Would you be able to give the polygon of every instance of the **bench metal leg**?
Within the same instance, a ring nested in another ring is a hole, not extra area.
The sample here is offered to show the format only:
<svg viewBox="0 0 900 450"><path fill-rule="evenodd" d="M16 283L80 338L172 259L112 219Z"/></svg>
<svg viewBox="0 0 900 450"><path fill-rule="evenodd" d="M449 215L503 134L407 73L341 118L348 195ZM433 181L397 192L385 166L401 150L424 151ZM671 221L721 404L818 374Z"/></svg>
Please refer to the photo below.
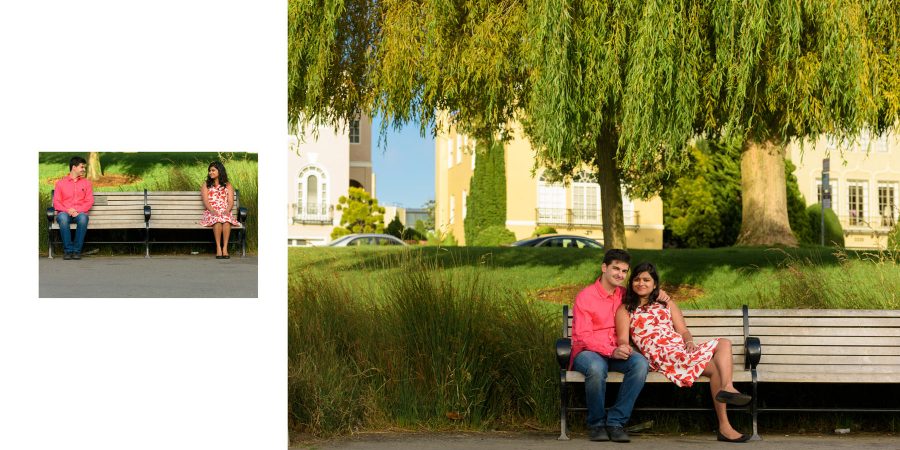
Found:
<svg viewBox="0 0 900 450"><path fill-rule="evenodd" d="M241 249L242 251L241 256L244 257L246 256L246 233L245 229L241 229Z"/></svg>
<svg viewBox="0 0 900 450"><path fill-rule="evenodd" d="M751 404L752 426L752 430L753 434L749 440L754 441L758 441L762 440L761 436L758 433L758 386L757 371L753 369L751 370L752 380L752 400Z"/></svg>
<svg viewBox="0 0 900 450"><path fill-rule="evenodd" d="M52 228L50 228L48 234L48 244L49 242L48 248L49 246L48 253L48 259L53 259L53 251L54 245L53 236L53 232Z"/></svg>
<svg viewBox="0 0 900 450"><path fill-rule="evenodd" d="M561 433L557 440L567 441L571 439L567 435L567 425L566 421L567 407L567 402L568 398L567 393L566 370L562 369L560 377L560 396L561 401L560 408L560 423Z"/></svg>

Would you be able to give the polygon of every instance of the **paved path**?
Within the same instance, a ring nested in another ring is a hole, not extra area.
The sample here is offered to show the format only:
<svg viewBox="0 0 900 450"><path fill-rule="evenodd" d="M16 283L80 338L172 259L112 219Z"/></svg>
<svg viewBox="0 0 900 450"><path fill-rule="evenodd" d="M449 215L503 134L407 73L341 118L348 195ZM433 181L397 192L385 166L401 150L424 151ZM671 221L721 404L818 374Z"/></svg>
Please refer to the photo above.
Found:
<svg viewBox="0 0 900 450"><path fill-rule="evenodd" d="M258 298L258 261L256 256L239 257L235 256L228 260L217 260L211 255L193 256L154 256L150 258L139 256L85 256L80 260L63 260L61 256L51 259L39 257L39 298L67 297L72 298L115 298L128 297L151 298Z"/></svg>
<svg viewBox="0 0 900 450"><path fill-rule="evenodd" d="M571 435L571 441L556 441L556 435L532 433L492 432L488 433L465 433L435 434L367 433L344 438L295 446L290 449L334 449L375 450L402 449L414 450L460 450L467 449L516 450L558 449L563 450L598 450L602 449L637 450L728 448L801 450L830 449L900 449L900 436L885 434L845 435L841 436L833 435L766 435L762 441L749 442L736 447L732 444L717 442L713 434L697 435L632 435L632 443L620 444L609 442L590 442L585 435Z"/></svg>

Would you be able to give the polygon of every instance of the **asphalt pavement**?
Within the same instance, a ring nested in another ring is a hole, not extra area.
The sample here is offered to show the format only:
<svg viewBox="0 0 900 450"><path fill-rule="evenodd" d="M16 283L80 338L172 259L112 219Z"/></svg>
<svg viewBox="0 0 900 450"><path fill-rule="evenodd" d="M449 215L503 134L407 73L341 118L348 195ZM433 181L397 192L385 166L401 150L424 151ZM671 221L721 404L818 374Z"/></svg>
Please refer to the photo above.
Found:
<svg viewBox="0 0 900 450"><path fill-rule="evenodd" d="M241 257L233 255L229 260L217 260L211 255L173 256L154 256L147 258L140 256L92 256L88 255L79 260L65 260L60 256L49 259L45 257L39 257L39 298L254 298L258 297L258 260L256 256Z"/></svg>
<svg viewBox="0 0 900 450"><path fill-rule="evenodd" d="M569 441L556 441L557 435L537 433L487 432L483 433L363 433L348 437L294 445L290 449L324 449L385 450L391 449L442 450L484 449L493 450L529 450L548 449L571 450L597 450L604 449L637 450L728 448L801 450L828 449L900 449L900 437L892 434L802 435L764 435L763 440L737 444L716 441L714 434L690 435L632 435L632 441L626 444L607 442L590 442L585 435L572 434Z"/></svg>

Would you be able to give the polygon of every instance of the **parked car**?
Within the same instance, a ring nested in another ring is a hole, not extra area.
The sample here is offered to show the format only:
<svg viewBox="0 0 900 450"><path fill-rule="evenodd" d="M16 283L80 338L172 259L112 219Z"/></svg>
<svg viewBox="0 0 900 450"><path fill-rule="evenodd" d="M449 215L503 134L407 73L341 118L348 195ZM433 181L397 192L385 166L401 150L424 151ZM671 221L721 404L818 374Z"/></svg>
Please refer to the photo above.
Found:
<svg viewBox="0 0 900 450"><path fill-rule="evenodd" d="M574 248L600 248L604 247L601 243L593 239L581 236L571 235L546 235L522 240L512 243L511 246L522 247L551 247Z"/></svg>
<svg viewBox="0 0 900 450"><path fill-rule="evenodd" d="M393 245L400 245L405 246L407 244L394 236L386 234L381 234L369 233L367 234L352 234L343 236L329 243L328 246L342 247L347 246L359 246L376 245L380 246Z"/></svg>

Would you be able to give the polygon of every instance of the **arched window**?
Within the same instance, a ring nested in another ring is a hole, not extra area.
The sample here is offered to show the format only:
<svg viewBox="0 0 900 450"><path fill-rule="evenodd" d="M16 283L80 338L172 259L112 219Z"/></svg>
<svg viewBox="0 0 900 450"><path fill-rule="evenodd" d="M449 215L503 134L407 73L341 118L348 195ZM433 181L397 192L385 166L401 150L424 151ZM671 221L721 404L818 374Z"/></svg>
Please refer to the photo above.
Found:
<svg viewBox="0 0 900 450"><path fill-rule="evenodd" d="M298 191L297 216L300 222L330 222L330 206L328 198L329 188L329 183L327 174L321 167L314 165L310 165L301 169L298 178Z"/></svg>

